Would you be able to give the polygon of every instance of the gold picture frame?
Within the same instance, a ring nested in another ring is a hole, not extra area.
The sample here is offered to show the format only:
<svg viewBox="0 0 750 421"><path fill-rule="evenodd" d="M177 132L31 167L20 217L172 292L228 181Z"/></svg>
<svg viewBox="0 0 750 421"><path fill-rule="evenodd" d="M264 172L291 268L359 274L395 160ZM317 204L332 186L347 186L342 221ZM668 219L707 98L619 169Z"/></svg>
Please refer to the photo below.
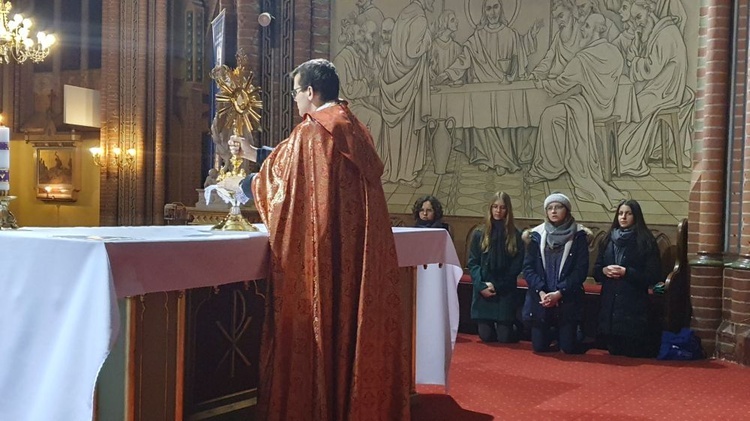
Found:
<svg viewBox="0 0 750 421"><path fill-rule="evenodd" d="M34 148L35 176L35 184L36 198L43 201L66 202L76 202L80 190L81 154L79 144L81 138L77 135L27 136L27 142L32 144Z"/></svg>

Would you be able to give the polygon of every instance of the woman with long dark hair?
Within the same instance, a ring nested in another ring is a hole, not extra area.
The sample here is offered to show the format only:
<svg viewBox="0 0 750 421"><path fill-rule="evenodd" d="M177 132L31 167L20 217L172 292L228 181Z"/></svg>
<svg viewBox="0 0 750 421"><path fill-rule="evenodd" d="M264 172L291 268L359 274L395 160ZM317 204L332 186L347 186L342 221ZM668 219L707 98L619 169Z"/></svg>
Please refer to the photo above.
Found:
<svg viewBox="0 0 750 421"><path fill-rule="evenodd" d="M518 341L519 335L515 328L519 306L515 298L517 278L522 268L524 252L520 231L515 227L511 199L505 192L497 192L488 205L484 225L473 232L467 265L471 274L473 286L473 295L471 311L471 318L477 322L480 339L485 342L498 342L509 343Z"/></svg>
<svg viewBox="0 0 750 421"><path fill-rule="evenodd" d="M619 204L608 235L604 239L600 247L594 270L594 279L602 284L601 299L601 307L599 315L599 332L605 336L610 354L637 357L655 357L658 350L657 329L652 328L649 323L649 299L648 288L660 281L661 273L660 255L655 238L645 223L641 207L636 200L625 200Z"/></svg>

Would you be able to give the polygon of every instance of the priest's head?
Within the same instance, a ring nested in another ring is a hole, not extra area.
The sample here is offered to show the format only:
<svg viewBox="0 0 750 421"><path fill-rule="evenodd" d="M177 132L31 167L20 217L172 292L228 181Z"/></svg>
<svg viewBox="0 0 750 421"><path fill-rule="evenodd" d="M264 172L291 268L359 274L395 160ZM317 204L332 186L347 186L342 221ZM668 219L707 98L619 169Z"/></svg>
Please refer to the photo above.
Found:
<svg viewBox="0 0 750 421"><path fill-rule="evenodd" d="M291 93L297 105L299 115L303 116L307 113L313 112L319 107L328 102L338 99L340 82L338 75L334 66L330 61L323 59L312 59L300 65L291 72L289 76L293 78L293 89Z"/></svg>

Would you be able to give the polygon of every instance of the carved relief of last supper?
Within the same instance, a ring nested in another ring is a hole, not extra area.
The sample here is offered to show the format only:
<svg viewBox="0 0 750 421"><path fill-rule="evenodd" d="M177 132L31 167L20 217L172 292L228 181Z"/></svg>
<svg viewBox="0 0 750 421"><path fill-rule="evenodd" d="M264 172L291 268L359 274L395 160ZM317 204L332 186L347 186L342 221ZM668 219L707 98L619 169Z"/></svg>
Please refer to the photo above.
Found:
<svg viewBox="0 0 750 421"><path fill-rule="evenodd" d="M607 221L619 199L637 198L651 223L673 223L686 216L691 162L691 138L695 102L698 2L683 0L416 0L406 3L395 0L356 0L355 4L340 1L333 4L332 57L341 77L341 96L349 101L352 111L370 128L385 167L383 181L391 212L407 212L418 195L433 194L442 200L448 215L480 216L492 193L502 189L513 197L517 217L541 217L541 202L551 191L569 192L580 220Z"/></svg>

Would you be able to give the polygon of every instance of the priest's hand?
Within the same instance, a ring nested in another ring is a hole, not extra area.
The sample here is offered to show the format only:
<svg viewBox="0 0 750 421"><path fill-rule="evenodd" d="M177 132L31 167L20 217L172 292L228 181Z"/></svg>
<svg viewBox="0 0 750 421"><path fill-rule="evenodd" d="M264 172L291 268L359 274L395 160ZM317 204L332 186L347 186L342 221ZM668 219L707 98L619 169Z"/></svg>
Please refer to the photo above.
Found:
<svg viewBox="0 0 750 421"><path fill-rule="evenodd" d="M243 137L232 135L227 143L232 154L253 162L257 161L257 148L251 144L252 139L252 135L250 135L250 140Z"/></svg>

